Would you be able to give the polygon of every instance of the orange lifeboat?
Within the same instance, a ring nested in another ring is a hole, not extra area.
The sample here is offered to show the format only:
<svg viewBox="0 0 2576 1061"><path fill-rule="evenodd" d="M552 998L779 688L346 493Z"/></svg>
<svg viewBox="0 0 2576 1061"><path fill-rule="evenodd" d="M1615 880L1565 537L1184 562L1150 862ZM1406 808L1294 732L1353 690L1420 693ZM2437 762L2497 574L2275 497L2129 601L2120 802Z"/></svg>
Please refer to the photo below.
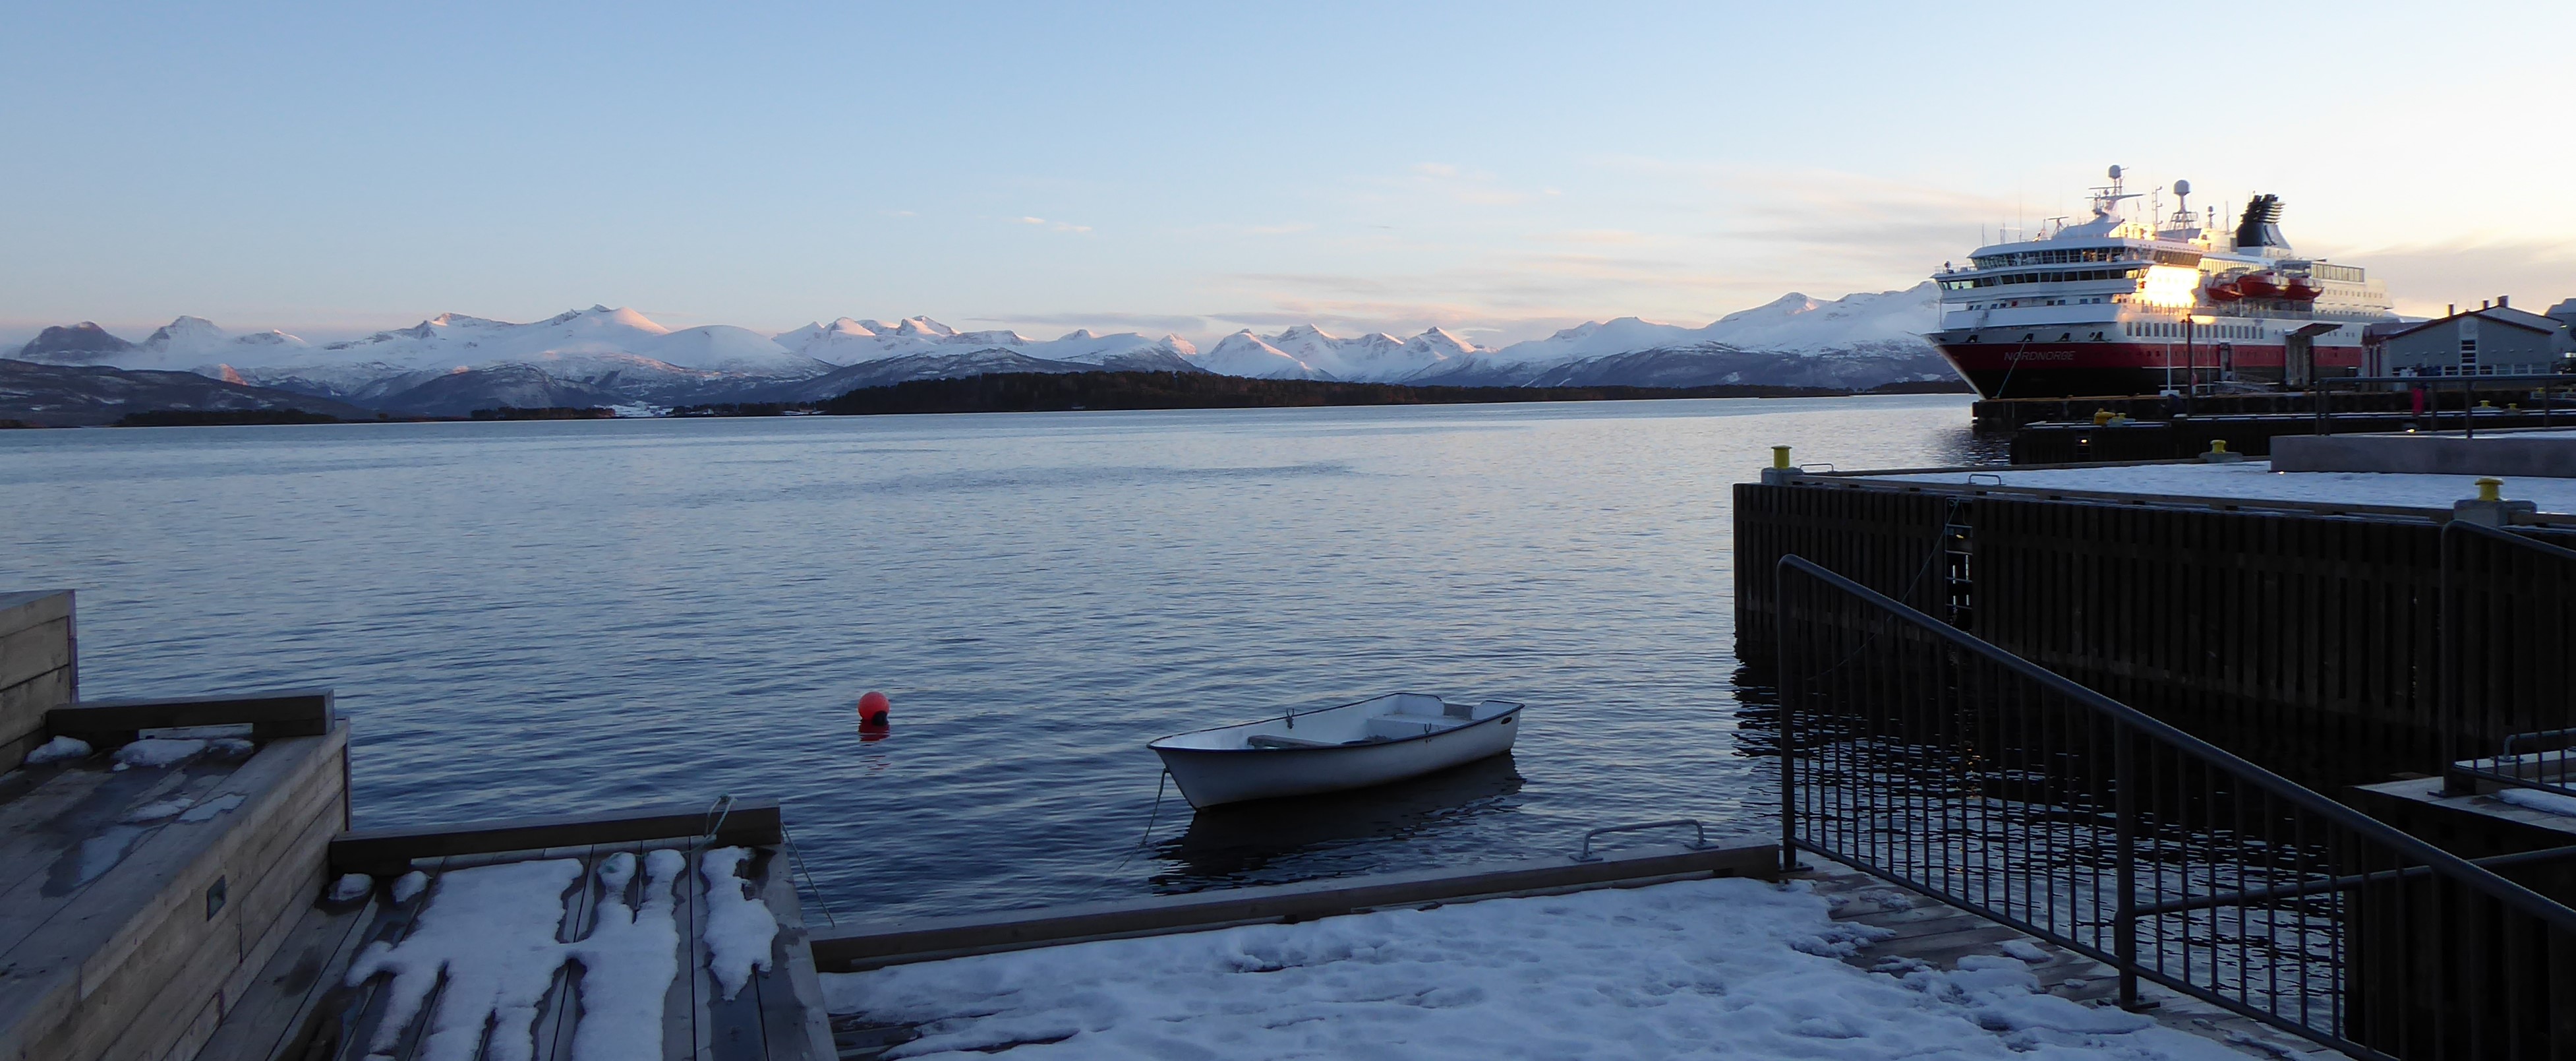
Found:
<svg viewBox="0 0 2576 1061"><path fill-rule="evenodd" d="M2277 298L2283 295L2283 284L2281 275L2268 269L2243 275L2235 281L2242 298Z"/></svg>
<svg viewBox="0 0 2576 1061"><path fill-rule="evenodd" d="M2212 278L2203 289L2205 295L2210 301L2223 303L2240 301L2244 294L2232 278Z"/></svg>
<svg viewBox="0 0 2576 1061"><path fill-rule="evenodd" d="M2282 297L2299 301L2313 301L2322 294L2322 288L2306 277L2292 277L2284 286Z"/></svg>

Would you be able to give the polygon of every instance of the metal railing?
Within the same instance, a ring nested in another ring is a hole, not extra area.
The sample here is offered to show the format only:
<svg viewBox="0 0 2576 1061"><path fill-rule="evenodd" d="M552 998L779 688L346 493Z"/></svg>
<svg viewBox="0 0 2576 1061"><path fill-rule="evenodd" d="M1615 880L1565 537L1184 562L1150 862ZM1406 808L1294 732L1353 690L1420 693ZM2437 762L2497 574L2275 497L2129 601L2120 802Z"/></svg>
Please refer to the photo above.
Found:
<svg viewBox="0 0 2576 1061"><path fill-rule="evenodd" d="M2481 782L2565 797L2565 802L2500 795L2506 800L2576 811L2576 695L2571 695L2566 653L2576 633L2576 551L2520 533L2454 519L2441 530L2439 669L2446 789L2457 795L2477 791Z"/></svg>
<svg viewBox="0 0 2576 1061"><path fill-rule="evenodd" d="M2507 426L2554 428L2562 421L2576 424L2576 416L2560 418L2554 410L2576 390L2576 376L2561 374L2530 375L2313 376L2306 388L2310 394L2314 434L2330 434L2333 397L2339 391L2363 392L2414 389L2423 392L2422 429L2439 431L2455 425L2466 437L2474 437L2480 416L2494 422L2515 421ZM2538 408L2529 410L2501 407L2476 405L2481 393L2493 396L2530 395ZM2447 394L2456 394L2459 406L2455 412L2446 412L2441 399ZM2523 423L2536 411L2539 423Z"/></svg>
<svg viewBox="0 0 2576 1061"><path fill-rule="evenodd" d="M1800 849L1833 858L2059 944L2117 969L2121 1003L2136 1006L2142 979L2342 1050L2379 1059L2576 1057L2576 912L1794 555L1777 566L1783 859ZM2498 865L2566 854L2555 851L2488 861Z"/></svg>

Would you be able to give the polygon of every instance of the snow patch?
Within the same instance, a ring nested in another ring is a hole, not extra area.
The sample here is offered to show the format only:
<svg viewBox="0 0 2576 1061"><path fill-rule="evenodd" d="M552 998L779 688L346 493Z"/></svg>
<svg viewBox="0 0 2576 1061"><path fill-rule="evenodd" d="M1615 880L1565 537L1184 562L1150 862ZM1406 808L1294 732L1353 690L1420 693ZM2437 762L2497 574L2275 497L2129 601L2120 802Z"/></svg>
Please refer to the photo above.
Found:
<svg viewBox="0 0 2576 1061"><path fill-rule="evenodd" d="M179 814L178 821L185 823L201 823L237 808L246 800L244 795L236 793L199 803Z"/></svg>
<svg viewBox="0 0 2576 1061"><path fill-rule="evenodd" d="M76 885L85 885L102 875L121 861L147 830L133 825L115 825L83 840L78 853Z"/></svg>
<svg viewBox="0 0 2576 1061"><path fill-rule="evenodd" d="M373 878L367 875L353 873L344 875L337 879L328 892L328 899L332 902L350 902L369 894L373 887Z"/></svg>
<svg viewBox="0 0 2576 1061"><path fill-rule="evenodd" d="M2557 815L2576 816L2576 797L2529 788L2507 788L2494 793L2494 798L2512 805Z"/></svg>
<svg viewBox="0 0 2576 1061"><path fill-rule="evenodd" d="M602 861L597 874L605 893L598 910L597 923L585 940L567 946L567 955L584 967L580 987L581 1015L573 1038L573 1061L614 1061L661 1056L664 999L678 972L680 935L674 915L674 883L686 879L686 857L678 851L660 848L645 856L641 906L630 906L625 896L637 864L631 853L620 853Z"/></svg>
<svg viewBox="0 0 2576 1061"><path fill-rule="evenodd" d="M116 771L134 767L160 768L178 764L207 752L211 742L199 739L143 738L128 743L118 749L113 756Z"/></svg>
<svg viewBox="0 0 2576 1061"><path fill-rule="evenodd" d="M2052 956L2036 944L2028 940L2015 939L2006 941L1999 947L2005 954L2027 963L2042 964L2052 961Z"/></svg>
<svg viewBox="0 0 2576 1061"><path fill-rule="evenodd" d="M1338 917L1297 925L1270 925L1033 949L822 977L832 1012L914 1024L923 1034L887 1057L957 1056L1044 1041L1047 1056L1268 1058L1362 1056L1480 1059L1502 1056L1574 1057L1787 1056L1883 1061L1899 1058L2126 1058L2135 1061L2243 1061L2223 1046L2115 1009L2100 1009L2041 993L2023 962L2003 957L1964 960L1960 970L1873 974L1837 961L1871 933L1863 926L1831 920L1826 900L1804 887L1721 879Z"/></svg>
<svg viewBox="0 0 2576 1061"><path fill-rule="evenodd" d="M24 760L25 765L38 765L85 758L94 752L89 743L67 736L57 736L27 754Z"/></svg>
<svg viewBox="0 0 2576 1061"><path fill-rule="evenodd" d="M727 847L708 850L702 857L700 870L709 896L708 921L703 936L708 945L710 966L727 1000L733 999L748 981L754 969L768 971L772 966L773 941L778 927L775 918L763 901L750 895L751 883L738 874L751 852L745 847Z"/></svg>
<svg viewBox="0 0 2576 1061"><path fill-rule="evenodd" d="M2448 511L2455 501L2477 496L2474 475L2354 472L2273 472L2267 459L2238 462L2057 469L2002 468L1980 469L1973 473L1983 484L2050 489L2264 500L2283 500L2427 508ZM2507 481L2504 493L2508 499L2534 501L2542 512L2576 512L2576 478L2518 477ZM1868 475L1868 480L1967 484L1970 471Z"/></svg>
<svg viewBox="0 0 2576 1061"><path fill-rule="evenodd" d="M132 824L144 823L174 817L191 807L194 801L185 797L154 802L132 809L120 817L121 822Z"/></svg>
<svg viewBox="0 0 2576 1061"><path fill-rule="evenodd" d="M405 940L373 943L352 964L345 982L354 988L379 975L390 974L382 1021L366 1056L388 1059L434 989L445 983L415 1055L422 1061L470 1061L478 1055L489 1024L491 1049L481 1055L496 1061L529 1061L533 1054L533 1028L538 1006L565 954L554 936L563 917L562 894L583 872L577 859L495 864L451 871L440 876L436 893Z"/></svg>
<svg viewBox="0 0 2576 1061"><path fill-rule="evenodd" d="M687 858L676 850L654 850L642 860L643 880L636 886L637 859L630 852L613 855L598 865L596 922L582 940L558 942L565 891L582 877L580 861L568 860L510 863L451 871L441 876L411 935L398 943L375 942L353 964L346 982L353 987L390 973L384 1023L370 1046L369 1058L387 1057L434 989L438 997L417 1056L425 1061L526 1061L533 1056L537 1006L566 962L580 963L580 1016L574 1030L571 1061L614 1061L661 1056L665 998L679 970L680 932L675 915L676 887L687 882ZM417 870L397 879L392 889L397 903L416 895L428 878Z"/></svg>

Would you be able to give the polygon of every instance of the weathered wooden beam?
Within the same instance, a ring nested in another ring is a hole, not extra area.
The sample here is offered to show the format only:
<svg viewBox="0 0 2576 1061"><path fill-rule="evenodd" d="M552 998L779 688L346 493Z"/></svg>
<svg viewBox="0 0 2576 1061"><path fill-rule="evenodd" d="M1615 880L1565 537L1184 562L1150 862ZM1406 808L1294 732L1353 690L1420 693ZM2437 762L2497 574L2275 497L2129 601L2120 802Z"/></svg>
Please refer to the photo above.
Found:
<svg viewBox="0 0 2576 1061"><path fill-rule="evenodd" d="M43 731L44 711L77 697L77 657L73 592L63 591L0 593L0 770L18 765L25 753L47 739Z"/></svg>
<svg viewBox="0 0 2576 1061"><path fill-rule="evenodd" d="M1560 858L1468 868L1409 872L957 917L915 919L813 931L810 938L815 964L823 972L851 972L897 964L1092 940L1187 932L1245 924L1298 921L1380 909L1470 899L1559 892L1711 876L1771 876L1781 860L1776 844L1754 843L1698 849L1664 846L1610 852L1592 863Z"/></svg>
<svg viewBox="0 0 2576 1061"><path fill-rule="evenodd" d="M323 735L331 730L334 696L328 688L190 697L80 701L54 708L46 713L46 731L53 736L71 736L101 746L131 742L139 730L251 723L254 737L262 740Z"/></svg>
<svg viewBox="0 0 2576 1061"><path fill-rule="evenodd" d="M460 823L346 831L331 843L329 861L332 873L400 874L409 870L414 859L707 835L712 828L715 844L756 846L781 843L784 836L778 801L766 799L733 799L729 808L698 802L650 805L600 813L528 817Z"/></svg>

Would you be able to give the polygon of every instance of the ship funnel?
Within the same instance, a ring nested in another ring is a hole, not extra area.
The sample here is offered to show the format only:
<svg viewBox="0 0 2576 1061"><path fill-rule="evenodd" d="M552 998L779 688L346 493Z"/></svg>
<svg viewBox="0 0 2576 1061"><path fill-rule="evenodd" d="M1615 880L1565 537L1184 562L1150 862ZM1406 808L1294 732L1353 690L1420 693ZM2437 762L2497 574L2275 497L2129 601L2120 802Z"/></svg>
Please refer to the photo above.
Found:
<svg viewBox="0 0 2576 1061"><path fill-rule="evenodd" d="M2281 208L2279 196L2272 194L2259 194L2248 202L2235 234L2235 244L2238 248L2273 247L2287 249L2289 245L2282 235L2277 224Z"/></svg>

